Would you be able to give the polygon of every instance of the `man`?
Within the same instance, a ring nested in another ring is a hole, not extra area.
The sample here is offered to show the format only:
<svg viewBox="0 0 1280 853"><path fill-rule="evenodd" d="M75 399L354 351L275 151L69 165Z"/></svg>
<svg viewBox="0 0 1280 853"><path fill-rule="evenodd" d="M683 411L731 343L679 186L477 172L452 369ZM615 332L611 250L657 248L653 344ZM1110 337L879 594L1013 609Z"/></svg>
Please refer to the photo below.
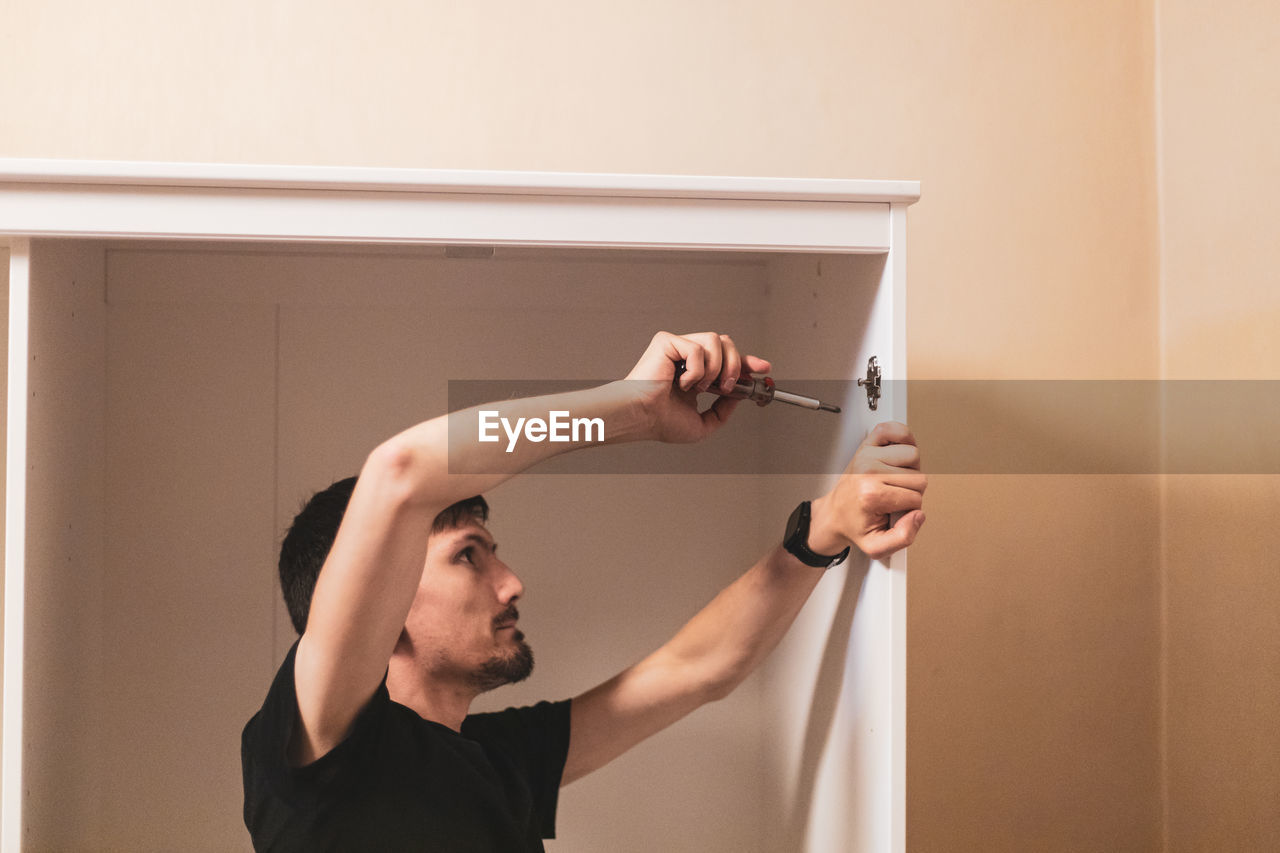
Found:
<svg viewBox="0 0 1280 853"><path fill-rule="evenodd" d="M245 819L258 850L543 850L541 838L553 837L558 788L591 772L708 701L726 696L774 648L827 568L855 547L878 559L910 544L923 522L922 499L926 484L913 438L902 424L882 424L873 430L831 492L796 509L781 541L648 658L570 701L468 716L470 704L482 691L528 676L533 657L517 625L521 582L497 553L481 494L544 459L589 442L480 442L477 430L448 428L479 421L472 409L418 424L370 453L357 480L338 483L314 499L299 515L282 548L281 579L300 638L283 663L266 701L244 730ZM740 353L730 337L708 333L680 336L658 332L626 380L590 390L488 405L511 423L558 410L604 421L604 441L698 442L727 423L738 401L724 396L699 413L696 394L714 387L728 391L739 376L769 372L768 361Z"/></svg>

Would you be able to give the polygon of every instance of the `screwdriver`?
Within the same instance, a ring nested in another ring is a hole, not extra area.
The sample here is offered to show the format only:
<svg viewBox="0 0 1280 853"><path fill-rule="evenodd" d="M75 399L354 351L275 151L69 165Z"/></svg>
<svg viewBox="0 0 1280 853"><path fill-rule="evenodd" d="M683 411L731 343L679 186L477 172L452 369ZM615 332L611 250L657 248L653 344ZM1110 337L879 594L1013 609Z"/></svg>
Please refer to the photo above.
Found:
<svg viewBox="0 0 1280 853"><path fill-rule="evenodd" d="M718 383L711 386L706 392L738 399L752 400L759 406L765 406L774 400L812 410L841 413L840 407L823 402L815 398L784 391L776 387L772 378L767 376L758 378L747 376L738 378L733 389L726 393L719 390ZM686 371L686 365L682 359L676 362L676 380Z"/></svg>

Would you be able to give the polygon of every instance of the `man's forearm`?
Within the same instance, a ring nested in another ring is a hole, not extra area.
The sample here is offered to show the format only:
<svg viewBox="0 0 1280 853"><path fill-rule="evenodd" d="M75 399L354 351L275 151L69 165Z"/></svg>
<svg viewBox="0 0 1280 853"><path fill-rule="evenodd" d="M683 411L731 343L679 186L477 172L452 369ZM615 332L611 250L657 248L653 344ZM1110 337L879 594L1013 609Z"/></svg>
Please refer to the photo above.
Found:
<svg viewBox="0 0 1280 853"><path fill-rule="evenodd" d="M649 425L635 393L637 382L620 381L585 390L538 397L500 401L466 409L424 422L392 437L371 454L370 462L393 470L410 491L412 502L436 511L468 497L487 492L504 481L556 455L591 445L620 443L649 437ZM564 437L568 440L519 440L504 431L514 424L526 424L538 419L549 423L552 412L567 412L572 419L600 420L604 428L595 432L587 430ZM504 429L488 430L492 440L482 441L482 410L492 427L505 422Z"/></svg>
<svg viewBox="0 0 1280 853"><path fill-rule="evenodd" d="M781 640L826 570L805 565L777 545L762 557L745 573L723 590L654 655L675 662L675 666L698 680L701 691L709 698L719 698L728 694L759 665Z"/></svg>
<svg viewBox="0 0 1280 853"><path fill-rule="evenodd" d="M628 749L708 702L728 695L776 647L824 572L802 564L778 545L701 610L666 644L637 664L574 699L571 748L564 772L565 784L605 764Z"/></svg>

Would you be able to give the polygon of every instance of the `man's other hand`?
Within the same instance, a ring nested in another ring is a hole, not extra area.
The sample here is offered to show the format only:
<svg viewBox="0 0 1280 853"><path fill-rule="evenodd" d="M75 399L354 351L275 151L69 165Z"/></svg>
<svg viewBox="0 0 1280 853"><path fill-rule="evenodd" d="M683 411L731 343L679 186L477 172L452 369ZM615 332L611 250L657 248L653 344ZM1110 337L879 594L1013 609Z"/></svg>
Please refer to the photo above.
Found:
<svg viewBox="0 0 1280 853"><path fill-rule="evenodd" d="M847 546L853 546L874 559L882 560L912 543L925 520L922 503L928 477L920 470L920 454L914 437L906 425L896 422L885 422L877 425L862 442L832 491L812 503L809 547L817 553L837 554Z"/></svg>

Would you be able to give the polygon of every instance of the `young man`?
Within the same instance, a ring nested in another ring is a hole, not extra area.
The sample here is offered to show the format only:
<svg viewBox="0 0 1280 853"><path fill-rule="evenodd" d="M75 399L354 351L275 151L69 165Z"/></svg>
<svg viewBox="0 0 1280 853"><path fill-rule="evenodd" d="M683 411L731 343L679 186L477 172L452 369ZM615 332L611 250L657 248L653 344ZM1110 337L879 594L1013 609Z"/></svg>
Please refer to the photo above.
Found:
<svg viewBox="0 0 1280 853"><path fill-rule="evenodd" d="M486 526L487 506L479 495L544 459L587 442L481 442L473 425L450 432L449 423L475 425L478 413L470 410L424 422L390 439L370 454L357 479L340 482L316 497L300 514L282 547L281 580L300 638L283 663L261 711L246 726L242 742L246 823L259 850L381 850L504 851L543 850L542 838L553 837L558 788L591 772L708 701L726 696L774 648L825 571L854 547L878 559L910 544L923 522L922 497L926 487L913 437L903 424L881 424L873 430L831 492L796 508L779 543L648 658L570 701L468 716L470 704L481 692L528 676L533 657L517 625L522 583L502 559ZM626 380L580 392L492 404L511 423L558 410L603 421L605 441L698 442L727 422L738 401L724 396L699 413L696 396L714 385L728 391L740 375L769 372L768 361L741 353L724 334L656 335Z"/></svg>

